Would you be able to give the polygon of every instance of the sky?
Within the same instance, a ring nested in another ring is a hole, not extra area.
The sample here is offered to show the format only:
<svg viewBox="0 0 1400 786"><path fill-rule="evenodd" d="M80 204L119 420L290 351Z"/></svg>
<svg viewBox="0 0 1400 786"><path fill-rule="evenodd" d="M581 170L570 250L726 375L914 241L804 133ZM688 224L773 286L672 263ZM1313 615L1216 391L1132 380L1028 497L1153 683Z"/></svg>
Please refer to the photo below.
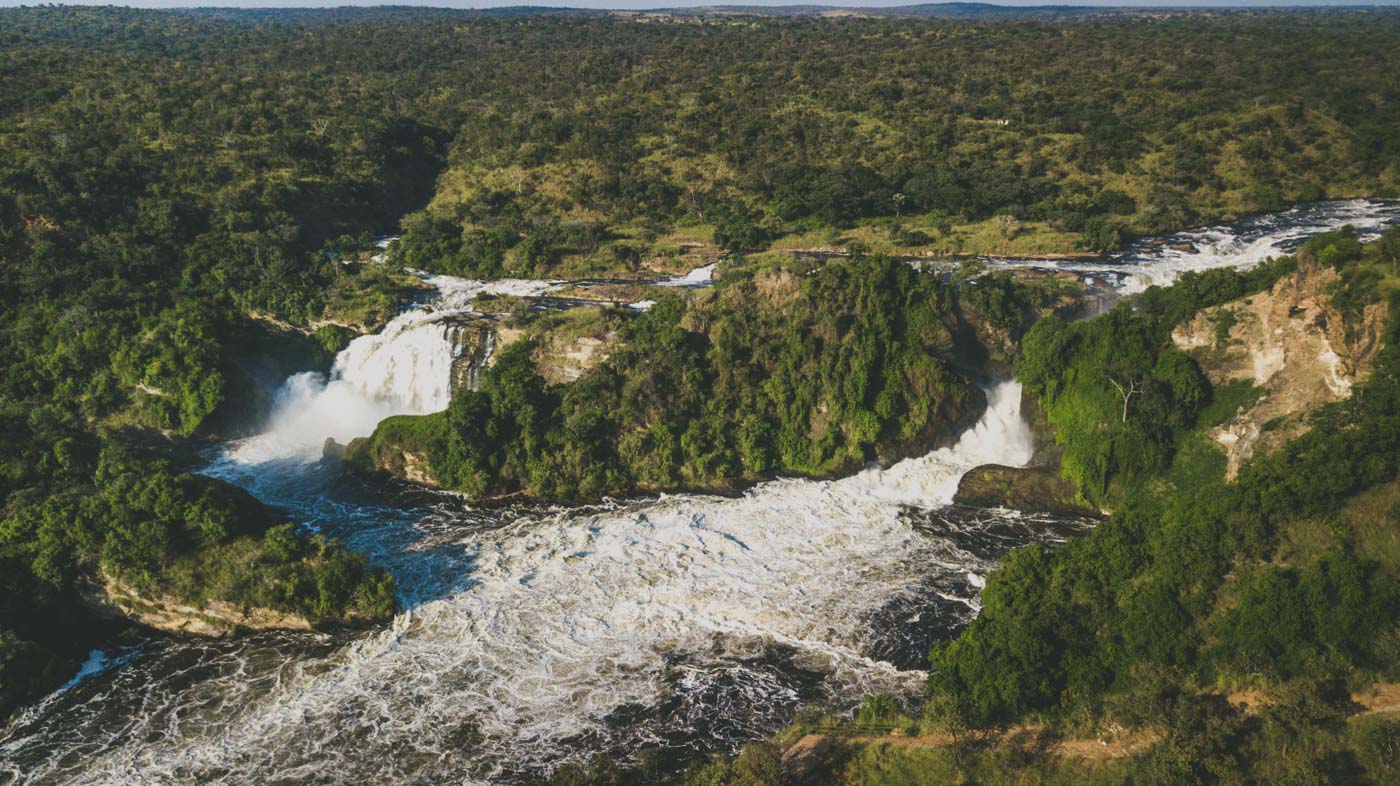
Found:
<svg viewBox="0 0 1400 786"><path fill-rule="evenodd" d="M826 5L852 8L867 7L884 7L915 4L925 0L398 0L394 2L379 0L66 0L66 5L116 5L145 8L216 7L300 8L315 7L402 5L461 8L485 8L522 5L627 10L722 5ZM1400 7L1400 0L1233 0L997 0L994 4L1008 6L1029 6L1053 4L1092 6L1175 7L1250 7L1379 5ZM44 0L0 0L0 7L44 4Z"/></svg>

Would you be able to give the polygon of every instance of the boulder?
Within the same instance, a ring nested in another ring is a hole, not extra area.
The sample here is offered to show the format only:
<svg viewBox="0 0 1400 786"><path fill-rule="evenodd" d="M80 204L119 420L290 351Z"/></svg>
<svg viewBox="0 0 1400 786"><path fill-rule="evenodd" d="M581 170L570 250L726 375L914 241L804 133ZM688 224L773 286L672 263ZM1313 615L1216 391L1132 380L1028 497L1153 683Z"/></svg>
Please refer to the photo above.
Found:
<svg viewBox="0 0 1400 786"><path fill-rule="evenodd" d="M1082 503L1072 482L1061 478L1057 464L1017 468L998 465L983 465L968 471L961 479L953 500L955 503L981 507L999 507L1031 513L1039 513L1069 517L1098 516L1099 511Z"/></svg>

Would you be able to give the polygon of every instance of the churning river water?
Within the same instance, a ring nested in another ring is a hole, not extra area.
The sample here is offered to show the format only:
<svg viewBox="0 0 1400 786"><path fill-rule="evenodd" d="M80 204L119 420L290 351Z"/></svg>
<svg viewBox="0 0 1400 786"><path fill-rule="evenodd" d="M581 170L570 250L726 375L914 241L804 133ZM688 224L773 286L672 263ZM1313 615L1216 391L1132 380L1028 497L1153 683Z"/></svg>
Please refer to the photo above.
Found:
<svg viewBox="0 0 1400 786"><path fill-rule="evenodd" d="M20 713L0 735L0 784L420 784L517 782L601 750L625 759L648 747L678 755L730 749L784 725L804 703L845 710L877 690L916 697L930 644L951 636L976 614L983 578L1011 547L1067 538L1086 525L950 505L957 481L969 468L986 463L1022 465L1032 456L1031 436L1020 415L1020 386L1010 380L990 387L986 414L951 447L835 481L775 480L735 498L681 494L576 507L474 507L449 493L373 488L320 459L322 441L366 435L383 416L438 411L448 403L453 344L441 319L469 311L477 293L544 294L550 281L478 282L431 276L438 296L342 351L330 375L300 374L287 381L266 433L224 445L203 469L283 508L305 527L339 537L395 575L402 610L387 627L336 633L265 633L227 641L152 639L126 649L95 654L76 679ZM1352 223L1368 235L1400 219L1400 205L1359 200L1319 204L1170 236L1098 263L989 260L994 265L1054 266L1094 277L1119 292L1134 292L1187 270L1250 265L1289 250L1311 233ZM708 269L674 283L704 286Z"/></svg>

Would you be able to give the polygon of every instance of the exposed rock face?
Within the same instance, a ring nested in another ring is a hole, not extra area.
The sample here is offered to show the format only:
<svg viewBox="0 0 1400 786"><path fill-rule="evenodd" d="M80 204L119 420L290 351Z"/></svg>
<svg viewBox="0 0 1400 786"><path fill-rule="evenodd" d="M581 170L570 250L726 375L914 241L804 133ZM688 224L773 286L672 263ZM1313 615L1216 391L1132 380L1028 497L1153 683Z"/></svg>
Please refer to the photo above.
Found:
<svg viewBox="0 0 1400 786"><path fill-rule="evenodd" d="M1011 467L999 465L983 465L970 470L961 479L954 497L954 503L982 507L1000 507L1030 513L1039 513L1070 517L1097 516L1099 511L1082 503L1074 484L1060 476L1060 447L1054 443L1054 433L1037 399L1028 392L1023 392L1022 415L1031 427L1034 438L1035 452L1028 467Z"/></svg>
<svg viewBox="0 0 1400 786"><path fill-rule="evenodd" d="M1227 477L1234 478L1242 464L1257 452L1272 450L1305 430L1303 415L1319 405L1349 396L1353 385L1367 378L1379 349L1387 310L1384 301L1368 306L1359 317L1349 320L1333 307L1328 289L1339 280L1333 270L1311 267L1278 282L1271 291L1203 311L1173 331L1173 342L1196 358L1214 386L1245 380L1263 392L1255 403L1212 431L1213 438L1227 451Z"/></svg>
<svg viewBox="0 0 1400 786"><path fill-rule="evenodd" d="M397 444L390 440L373 440L366 438L359 438L352 441L341 453L352 465L371 474L384 473L416 484L436 488L442 485L432 476L428 459L425 455Z"/></svg>
<svg viewBox="0 0 1400 786"><path fill-rule="evenodd" d="M984 465L967 472L960 481L954 499L955 503L984 507L999 507L1026 512L1072 517L1097 515L1098 511L1079 502L1077 490L1073 483L1061 477L1058 464L1019 468L996 465Z"/></svg>
<svg viewBox="0 0 1400 786"><path fill-rule="evenodd" d="M478 318L469 320L461 320L451 325L452 337L456 352L451 369L451 386L453 391L464 389L476 390L479 386L481 373L489 364L494 353L497 340L496 328L491 319Z"/></svg>
<svg viewBox="0 0 1400 786"><path fill-rule="evenodd" d="M263 608L241 608L222 601L213 601L202 607L195 607L173 597L145 595L110 576L104 576L102 585L88 597L88 602L104 616L126 618L143 626L173 634L219 637L229 636L241 630L310 630L313 626L305 617Z"/></svg>
<svg viewBox="0 0 1400 786"><path fill-rule="evenodd" d="M451 325L457 349L452 368L452 390L475 389L479 386L481 373L491 366L496 352L517 341L532 337L528 330L504 325L498 320L487 317L472 317L456 319ZM551 385L571 382L605 362L621 339L614 330L596 335L560 335L547 331L533 337L537 343L532 353L538 372Z"/></svg>
<svg viewBox="0 0 1400 786"><path fill-rule="evenodd" d="M620 339L616 333L610 332L600 336L577 336L573 337L547 336L532 355L543 378L550 384L561 384L574 381L590 370L605 362Z"/></svg>
<svg viewBox="0 0 1400 786"><path fill-rule="evenodd" d="M440 485L432 478L427 458L408 451L404 451L400 454L402 463L398 473L408 481L422 485L433 486Z"/></svg>

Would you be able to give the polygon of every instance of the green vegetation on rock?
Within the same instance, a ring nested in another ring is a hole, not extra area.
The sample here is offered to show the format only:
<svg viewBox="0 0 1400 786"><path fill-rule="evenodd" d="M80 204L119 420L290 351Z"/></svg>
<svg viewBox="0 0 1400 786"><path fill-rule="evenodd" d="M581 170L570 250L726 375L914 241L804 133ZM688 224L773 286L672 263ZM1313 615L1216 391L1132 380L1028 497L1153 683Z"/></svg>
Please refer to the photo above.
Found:
<svg viewBox="0 0 1400 786"><path fill-rule="evenodd" d="M385 619L393 613L393 581L333 541L299 534L245 492L207 477L179 474L106 436L96 440L80 436L58 439L44 456L32 438L22 456L41 472L52 472L47 482L10 492L0 529L0 708L5 710L52 684L95 639L90 603L106 603L103 586L113 581L141 596L175 598L195 608L213 601L286 613L316 624ZM32 422L7 434L33 438L45 424ZM23 422L9 419L8 428Z"/></svg>
<svg viewBox="0 0 1400 786"><path fill-rule="evenodd" d="M82 600L103 579L188 601L265 606L324 622L389 613L389 580L334 543L298 535L251 498L214 481L181 474L169 457L179 440L211 434L262 386L249 338L269 329L305 334L285 365L312 368L413 297L414 281L395 265L482 276L675 270L720 253L819 246L892 253L1068 253L1105 250L1129 236L1316 198L1396 195L1400 175L1400 16L1383 12L1179 14L1005 23L890 19L674 19L597 14L497 15L429 9L177 12L56 6L0 10L0 506L0 712L62 679L96 631ZM1313 417L1313 431L1224 482L1192 434L1226 401L1163 336L1180 318L1258 287L1254 279L1206 274L1086 325L1048 321L1028 338L1020 369L1068 443L1065 466L1084 496L1117 512L1091 535L1059 550L1021 550L989 581L982 618L934 658L932 683L976 720L1101 711L1125 695L1164 736L1144 771L1165 782L1203 780L1253 756L1263 774L1314 773L1322 757L1345 746L1364 773L1385 772L1384 724L1336 726L1332 682L1395 674L1395 547L1366 513L1395 481L1400 396L1393 339L1370 382ZM716 290L623 319L623 343L604 364L561 386L544 383L525 344L503 351L478 392L461 393L443 415L389 421L356 452L376 464L419 454L433 477L474 494L596 495L631 488L724 487L779 471L823 475L929 448L976 412L978 394L955 365L970 348L1005 358L1043 295L998 276L955 287L874 256L815 268L749 260ZM1393 296L1399 239L1389 235L1370 252L1341 232L1307 250L1340 275L1334 305L1353 316ZM1197 690L1253 680L1302 687L1254 732ZM771 750L696 769L695 782L762 782L775 776ZM406 232L390 266L368 264L373 235ZM1304 551L1310 532L1340 522L1335 543Z"/></svg>
<svg viewBox="0 0 1400 786"><path fill-rule="evenodd" d="M690 298L663 296L647 311L623 322L621 342L606 362L574 381L550 387L538 373L526 341L501 349L477 391L459 390L445 414L387 419L370 439L352 443L348 457L364 467L405 471L397 464L406 453L425 463L435 482L481 498L523 491L539 497L593 497L630 489L727 488L777 472L824 476L855 469L870 460L892 461L955 438L979 413L982 395L954 364L985 351L968 319L978 319L986 340L1016 338L1055 290L996 274L956 287L889 258L872 257L822 263L791 261L731 267L713 290Z"/></svg>
<svg viewBox="0 0 1400 786"><path fill-rule="evenodd" d="M1017 373L1029 392L1039 398L1063 450L1062 466L1065 476L1076 483L1087 500L1103 504L1109 500L1112 481L1128 483L1165 470L1171 463L1180 431L1193 427L1212 404L1211 386L1193 360L1170 343L1171 329L1195 311L1265 289L1296 266L1288 256L1244 273L1223 269L1185 274L1170 288L1153 287L1133 303L1121 303L1108 313L1091 320L1066 322L1051 315L1031 328L1021 344Z"/></svg>
<svg viewBox="0 0 1400 786"><path fill-rule="evenodd" d="M735 760L694 765L677 783L830 784L1112 784L1325 783L1390 784L1400 772L1400 724L1388 692L1371 705L1374 686L1393 691L1400 674L1400 569L1394 524L1400 481L1400 284L1395 275L1397 228L1366 247L1347 229L1316 236L1292 256L1244 273L1220 271L1185 277L1174 287L1152 290L1100 318L1078 323L1041 320L1025 338L1018 368L1059 429L1089 444L1076 459L1102 473L1083 477L1072 463L1063 468L1085 495L1115 511L1088 534L1053 549L1038 544L1014 551L988 578L979 615L955 640L935 646L922 713L912 716L890 695L869 696L851 718L804 713L774 741L754 745ZM1164 356L1195 363L1172 346L1171 330L1196 311L1269 289L1275 279L1326 264L1347 281L1371 281L1358 295L1367 302L1390 297L1390 321L1371 375L1350 396L1309 413L1310 430L1272 452L1253 456L1233 482L1224 480L1225 458L1201 433L1261 395L1249 382L1210 387L1196 371L1190 397L1171 395L1171 384L1155 375ZM1160 384L1157 404L1127 410L1140 442L1128 456L1153 456L1154 463L1122 461L1123 398L1099 367L1130 371L1145 390ZM562 782L624 784L600 765ZM781 775L752 763L783 762Z"/></svg>

